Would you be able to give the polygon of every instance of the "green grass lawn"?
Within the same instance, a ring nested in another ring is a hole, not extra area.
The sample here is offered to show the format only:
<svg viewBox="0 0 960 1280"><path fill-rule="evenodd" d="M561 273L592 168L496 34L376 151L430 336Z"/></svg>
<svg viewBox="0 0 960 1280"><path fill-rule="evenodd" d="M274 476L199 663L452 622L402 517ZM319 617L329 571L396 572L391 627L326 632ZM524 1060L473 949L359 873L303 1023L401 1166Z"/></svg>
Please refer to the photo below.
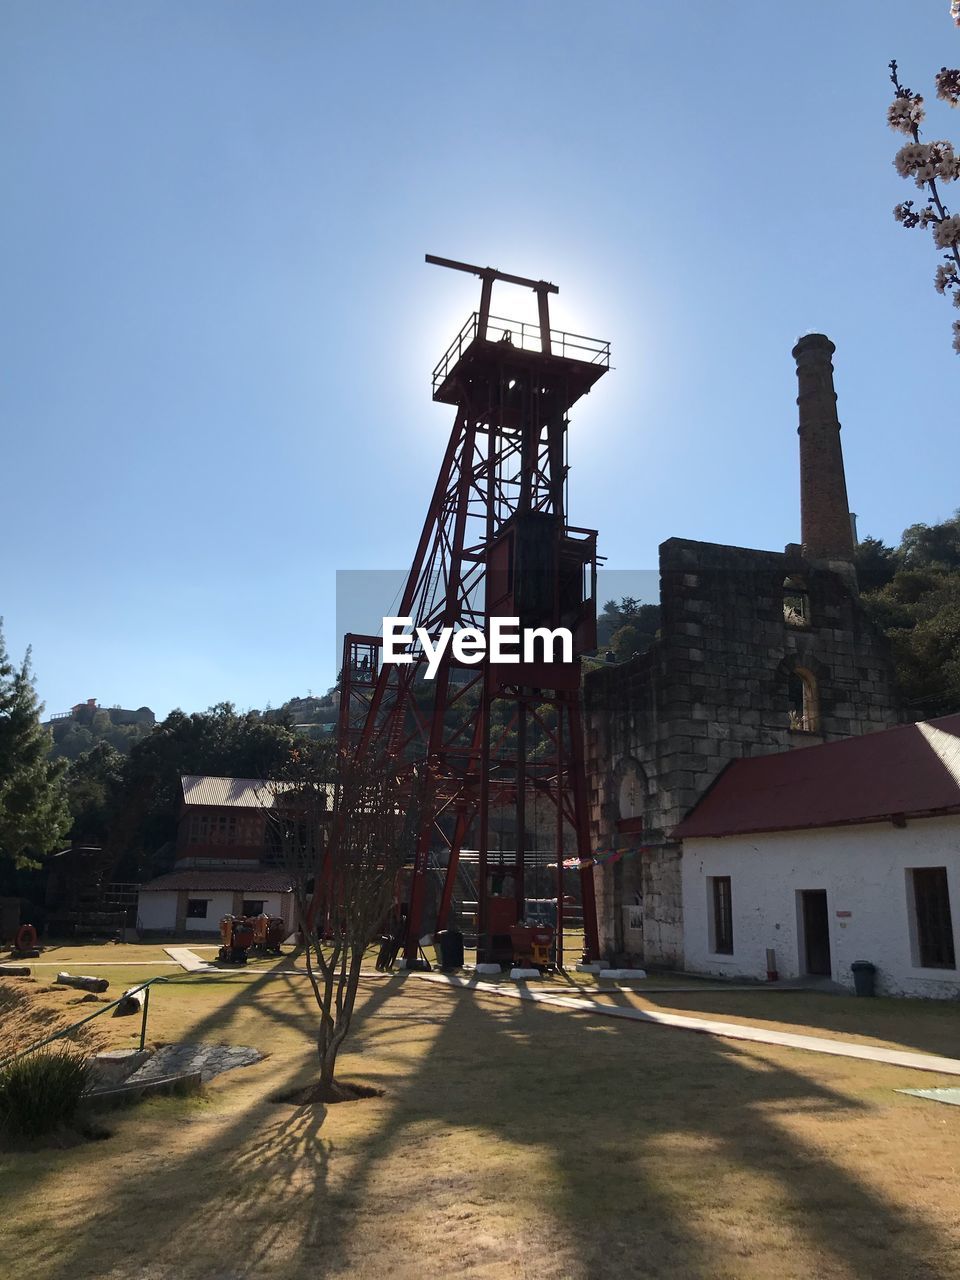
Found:
<svg viewBox="0 0 960 1280"><path fill-rule="evenodd" d="M0 1255L9 1273L45 1280L312 1280L316 1277L533 1277L611 1280L622 1276L868 1280L959 1276L960 1193L956 1175L960 1110L900 1095L894 1089L957 1083L936 1075L722 1039L461 992L399 976L365 981L343 1075L384 1089L384 1097L326 1108L277 1105L271 1096L309 1080L313 1065L311 995L302 975L212 978L176 973L153 990L149 1039L253 1044L268 1055L262 1063L218 1077L199 1099L162 1099L106 1115L109 1139L72 1148L0 1155ZM711 991L665 996L613 992L608 998L712 1016L743 1018L945 1052L958 1015L951 1007L821 996ZM137 1033L138 1019L110 1021L119 1043ZM120 987L130 985L130 968L101 971Z"/></svg>

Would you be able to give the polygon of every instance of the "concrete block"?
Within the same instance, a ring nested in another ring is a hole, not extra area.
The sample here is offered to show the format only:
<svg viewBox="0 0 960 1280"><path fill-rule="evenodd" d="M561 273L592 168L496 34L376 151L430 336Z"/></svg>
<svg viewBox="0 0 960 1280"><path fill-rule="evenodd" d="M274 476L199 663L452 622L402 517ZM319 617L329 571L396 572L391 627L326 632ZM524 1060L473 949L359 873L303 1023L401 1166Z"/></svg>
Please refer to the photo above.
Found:
<svg viewBox="0 0 960 1280"><path fill-rule="evenodd" d="M597 975L603 970L604 964L600 962L594 963L576 963L576 972L593 974Z"/></svg>
<svg viewBox="0 0 960 1280"><path fill-rule="evenodd" d="M600 969L599 976L603 978L623 980L640 979L645 979L647 975L645 970L641 969L620 968Z"/></svg>
<svg viewBox="0 0 960 1280"><path fill-rule="evenodd" d="M477 963L475 967L475 973L482 975L498 975L502 974L501 965L492 963Z"/></svg>
<svg viewBox="0 0 960 1280"><path fill-rule="evenodd" d="M93 1060L93 1073L94 1085L108 1088L120 1085L152 1056L153 1049L138 1050L124 1049L97 1053Z"/></svg>
<svg viewBox="0 0 960 1280"><path fill-rule="evenodd" d="M540 970L535 968L519 967L515 967L510 970L510 978L520 980L532 978L539 978L542 976Z"/></svg>

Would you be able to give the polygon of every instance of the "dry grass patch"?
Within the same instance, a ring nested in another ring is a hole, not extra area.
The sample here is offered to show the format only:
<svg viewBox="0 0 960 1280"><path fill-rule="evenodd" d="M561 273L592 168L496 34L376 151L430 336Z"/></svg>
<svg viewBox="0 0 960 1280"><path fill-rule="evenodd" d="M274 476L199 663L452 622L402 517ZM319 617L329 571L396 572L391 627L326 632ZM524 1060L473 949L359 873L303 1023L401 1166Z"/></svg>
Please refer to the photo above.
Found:
<svg viewBox="0 0 960 1280"><path fill-rule="evenodd" d="M50 942L43 942L40 956L24 962L41 969L58 967L73 971L80 965L87 963L102 964L107 962L131 964L165 962L170 960L163 947L172 943L146 942L120 943L61 940L54 940ZM192 945L188 942L173 945Z"/></svg>
<svg viewBox="0 0 960 1280"><path fill-rule="evenodd" d="M150 1022L158 1038L251 1044L271 1055L257 1065L220 1076L198 1100L162 1099L116 1116L116 1135L92 1149L30 1153L0 1165L0 1196L8 1207L0 1228L0 1253L13 1273L44 1280L290 1280L463 1275L471 1279L610 1280L636 1276L676 1280L941 1278L959 1275L960 1195L956 1175L959 1111L898 1095L894 1088L943 1084L939 1077L885 1066L740 1043L464 992L399 977L365 983L343 1066L344 1077L385 1092L354 1106L276 1106L270 1098L310 1084L314 1070L309 993L299 977L201 981L184 977L157 987Z"/></svg>
<svg viewBox="0 0 960 1280"><path fill-rule="evenodd" d="M0 1025L3 1031L0 1059L11 1057L43 1039L67 1028L91 1012L95 1003L108 1001L110 996L88 998L74 989L44 984L33 978L0 978ZM69 1037L71 1043L89 1055L102 1049L107 1037L98 1020L80 1028Z"/></svg>

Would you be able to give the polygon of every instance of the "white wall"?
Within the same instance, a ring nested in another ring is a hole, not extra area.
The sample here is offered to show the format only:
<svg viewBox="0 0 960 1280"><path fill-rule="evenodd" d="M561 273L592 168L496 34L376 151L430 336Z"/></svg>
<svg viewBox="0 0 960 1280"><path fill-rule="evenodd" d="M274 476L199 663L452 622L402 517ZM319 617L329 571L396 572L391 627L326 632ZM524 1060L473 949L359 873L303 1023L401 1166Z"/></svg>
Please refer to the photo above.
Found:
<svg viewBox="0 0 960 1280"><path fill-rule="evenodd" d="M137 928L147 930L175 930L176 924L177 902L178 894L174 891L151 891L138 893Z"/></svg>
<svg viewBox="0 0 960 1280"><path fill-rule="evenodd" d="M178 893L174 891L148 891L138 894L138 914L137 927L144 930L166 930L172 932L176 931ZM199 888L186 891L186 898L208 898L208 911L206 919L187 918L185 925L187 931L214 933L219 931L219 922L222 916L232 913L233 893L228 891L213 892ZM293 927L293 893L264 893L251 890L242 896L251 899L263 898L266 915L282 917L291 931Z"/></svg>
<svg viewBox="0 0 960 1280"><path fill-rule="evenodd" d="M187 899L206 899L208 903L206 918L187 918L185 922L186 932L194 932L219 933L219 922L223 916L232 914L233 902L233 893L229 891L213 892L197 888L188 890L186 894Z"/></svg>
<svg viewBox="0 0 960 1280"><path fill-rule="evenodd" d="M292 901L293 893L267 893L263 894L251 890L242 896L248 900L252 899L256 900L262 898L264 902L264 913L269 916L277 916L283 918L286 924L291 927L293 906Z"/></svg>
<svg viewBox="0 0 960 1280"><path fill-rule="evenodd" d="M878 994L953 997L960 995L960 970L920 968L915 962L912 938L914 915L907 870L914 867L945 866L947 871L955 950L960 962L960 816L909 821L904 829L888 823L784 833L685 840L682 863L685 964L689 971L766 979L766 948L774 948L780 978L801 976L799 890L826 889L833 980L853 989L851 962L863 959L876 964ZM733 955L712 954L709 939L712 916L709 876L731 876Z"/></svg>

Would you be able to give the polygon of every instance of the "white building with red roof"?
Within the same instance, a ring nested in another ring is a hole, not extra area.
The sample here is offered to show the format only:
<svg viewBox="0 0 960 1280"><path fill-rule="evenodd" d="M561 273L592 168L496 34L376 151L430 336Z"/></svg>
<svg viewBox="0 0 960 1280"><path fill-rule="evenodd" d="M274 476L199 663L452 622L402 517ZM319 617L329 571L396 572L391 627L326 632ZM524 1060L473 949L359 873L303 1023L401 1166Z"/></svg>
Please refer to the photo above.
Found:
<svg viewBox="0 0 960 1280"><path fill-rule="evenodd" d="M688 971L764 980L772 969L782 978L821 976L853 989L852 963L863 960L875 966L877 994L956 998L960 993L960 714L790 752L733 761L674 831L682 843L684 965Z"/></svg>

